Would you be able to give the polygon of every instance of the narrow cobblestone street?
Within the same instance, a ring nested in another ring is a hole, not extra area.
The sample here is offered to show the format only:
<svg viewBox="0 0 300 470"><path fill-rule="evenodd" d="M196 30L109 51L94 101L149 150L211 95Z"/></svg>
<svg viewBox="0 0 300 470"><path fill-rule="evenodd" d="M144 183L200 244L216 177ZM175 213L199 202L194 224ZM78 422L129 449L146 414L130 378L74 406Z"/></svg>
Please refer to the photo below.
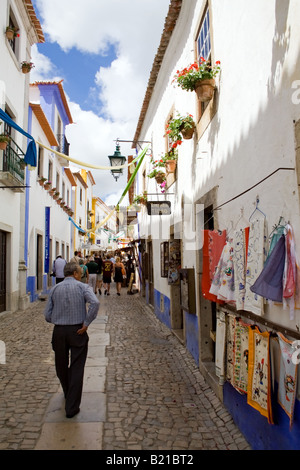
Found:
<svg viewBox="0 0 300 470"><path fill-rule="evenodd" d="M84 417L84 403L78 416L64 424L63 431L66 435L57 444L65 443L64 449L109 450L245 450L250 448L223 405L204 380L194 360L168 328L158 321L150 309L138 295L128 296L124 288L119 298L113 288L111 296L100 296L101 305L98 317L99 324L91 324L88 335L93 336L93 328L101 327L110 340L103 350L105 374L101 405L104 409L97 415L96 411L92 420ZM0 317L0 338L6 344L6 364L0 364L1 391L0 396L0 450L39 449L57 450L56 444L47 440L46 447L37 446L42 434L51 401L61 392L55 373L51 345L52 325L46 323L43 316L44 302L39 301L31 305L25 312L9 313ZM72 443L72 433L76 427L88 421L94 421L93 425L100 425L96 448L91 439L88 444Z"/></svg>

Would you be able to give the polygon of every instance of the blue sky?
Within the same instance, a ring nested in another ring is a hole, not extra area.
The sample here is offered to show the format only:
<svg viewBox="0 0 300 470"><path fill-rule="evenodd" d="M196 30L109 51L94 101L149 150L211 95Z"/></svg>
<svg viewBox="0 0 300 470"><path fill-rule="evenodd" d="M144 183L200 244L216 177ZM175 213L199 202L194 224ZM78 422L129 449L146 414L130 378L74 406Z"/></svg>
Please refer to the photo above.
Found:
<svg viewBox="0 0 300 470"><path fill-rule="evenodd" d="M97 165L109 165L108 156L115 152L115 139L128 140L133 139L153 61L159 44L169 6L170 0L87 0L83 3L79 0L32 0L47 42L32 46L32 60L36 66L31 73L30 81L43 80L63 80L63 85L69 104L74 123L67 128L67 137L70 144L70 156L78 160ZM117 202L126 185L125 173L116 183L109 171L91 170L96 183L94 193L110 205ZM121 144L121 151L124 156L135 154L130 144Z"/></svg>

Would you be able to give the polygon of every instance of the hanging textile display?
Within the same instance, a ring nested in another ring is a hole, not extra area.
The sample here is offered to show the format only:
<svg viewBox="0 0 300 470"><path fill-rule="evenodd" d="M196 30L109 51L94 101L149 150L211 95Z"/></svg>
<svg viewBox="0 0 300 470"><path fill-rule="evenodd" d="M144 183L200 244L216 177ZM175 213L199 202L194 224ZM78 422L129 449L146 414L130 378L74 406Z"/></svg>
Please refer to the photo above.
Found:
<svg viewBox="0 0 300 470"><path fill-rule="evenodd" d="M226 342L226 316L225 312L217 311L216 334L216 340L215 353L216 351L215 364L216 374L219 379L219 385L223 385L225 381L225 364Z"/></svg>
<svg viewBox="0 0 300 470"><path fill-rule="evenodd" d="M258 315L263 315L263 305L264 301L262 297L251 291L251 287L258 277L264 267L265 247L265 219L261 218L251 222L249 233L249 238L247 259L246 280L245 300L244 309Z"/></svg>
<svg viewBox="0 0 300 470"><path fill-rule="evenodd" d="M286 248L285 236L282 235L273 249L264 266L262 271L255 282L250 288L252 292L269 300L280 302L282 302L283 296L283 276L285 264Z"/></svg>
<svg viewBox="0 0 300 470"><path fill-rule="evenodd" d="M246 285L246 277L247 255L249 236L249 227L242 229L234 231L233 240L233 254L234 276L235 291L236 305L237 310L243 310L244 308Z"/></svg>
<svg viewBox="0 0 300 470"><path fill-rule="evenodd" d="M289 306L290 310L290 319L293 320L294 316L295 303L299 300L299 268L296 254L294 237L292 228L289 224L285 226L286 232L285 240L286 244L286 254L284 270L283 277L283 301L284 307Z"/></svg>
<svg viewBox="0 0 300 470"><path fill-rule="evenodd" d="M278 388L278 401L281 406L290 418L290 425L292 427L294 410L295 400L297 381L297 367L298 369L297 361L293 361L293 355L297 349L293 344L293 342L285 338L281 333L277 333L279 339L279 343L281 352L281 358L279 379Z"/></svg>
<svg viewBox="0 0 300 470"><path fill-rule="evenodd" d="M202 284L202 295L207 299L219 303L224 303L217 299L217 297L209 292L214 275L223 249L226 242L226 231L221 232L216 230L203 230L203 261Z"/></svg>
<svg viewBox="0 0 300 470"><path fill-rule="evenodd" d="M228 303L235 303L234 275L233 264L233 249L232 240L228 240L225 245L222 252L215 274L212 283L209 293L214 295L220 300L224 301Z"/></svg>
<svg viewBox="0 0 300 470"><path fill-rule="evenodd" d="M248 385L248 367L249 345L249 325L244 323L241 319L238 319L235 324L234 339L233 369L233 385L239 392L247 393Z"/></svg>
<svg viewBox="0 0 300 470"><path fill-rule="evenodd" d="M256 326L254 327L249 327L249 347L248 370L248 380L247 403L260 412L263 416L267 417L269 423L273 425L273 420L271 402L271 381L269 344L270 338L269 332L260 332Z"/></svg>
<svg viewBox="0 0 300 470"><path fill-rule="evenodd" d="M236 317L232 314L228 314L226 317L226 378L232 385L234 382L234 347L235 333L235 329Z"/></svg>

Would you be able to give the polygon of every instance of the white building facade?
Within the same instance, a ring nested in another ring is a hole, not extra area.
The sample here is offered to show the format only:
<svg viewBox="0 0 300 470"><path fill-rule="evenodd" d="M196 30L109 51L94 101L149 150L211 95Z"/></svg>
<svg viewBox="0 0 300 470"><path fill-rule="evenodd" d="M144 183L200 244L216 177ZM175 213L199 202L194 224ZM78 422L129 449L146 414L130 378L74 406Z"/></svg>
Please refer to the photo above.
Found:
<svg viewBox="0 0 300 470"><path fill-rule="evenodd" d="M0 217L1 257L0 278L1 303L0 311L14 311L27 306L29 301L26 291L26 268L24 259L25 201L25 170L21 163L27 148L27 138L22 134L2 121L0 133L4 132L10 135L12 139L5 151L0 150L0 182L1 190ZM21 128L26 131L28 127L29 75L22 73L21 62L30 60L30 50L33 43L44 42L43 33L30 1L2 1L0 7L0 54L1 58L0 81L0 108ZM15 28L15 36L11 39L6 38L6 30L9 25Z"/></svg>
<svg viewBox="0 0 300 470"><path fill-rule="evenodd" d="M215 1L175 0L171 3L160 46L154 62L134 141L151 141L153 160L159 160L169 147L165 135L166 123L178 113L192 115L196 123L194 136L177 147L178 157L176 173L168 174L163 193L159 184L147 176L152 169L151 158L147 159L140 170L135 190L137 195L148 190L148 201L156 203L151 216L144 207L139 216L139 224L136 238L142 239L142 254L145 296L158 318L171 328L191 353L205 377L229 409L253 448L281 448L288 418L282 414L280 405L275 407L280 419L277 425L268 425L266 417L247 403L247 394L241 395L227 378L225 371L229 361L222 348L228 339L224 332L231 316L238 318L262 331L282 333L290 342L299 341L300 310L296 308L293 314L281 303L262 300L259 311L254 308L237 308L236 300L231 302L228 295L222 303L209 300L206 296L203 282L206 255L204 237L205 232L224 234L229 240L237 230L251 228L253 220L262 220L265 228L263 240L268 244L275 228L283 223L292 227L296 248L300 252L299 184L300 54L298 20L300 12L299 2L228 0ZM216 86L212 100L201 103L195 93L177 87L174 78L177 73L195 62L201 62L202 56L213 64L220 60L221 71L216 77ZM285 448L299 449L299 414L296 406L294 427L284 439ZM278 339L269 341L276 351L274 355L276 380L280 386ZM170 214L156 215L157 203L170 203ZM295 392L296 404L300 396Z"/></svg>

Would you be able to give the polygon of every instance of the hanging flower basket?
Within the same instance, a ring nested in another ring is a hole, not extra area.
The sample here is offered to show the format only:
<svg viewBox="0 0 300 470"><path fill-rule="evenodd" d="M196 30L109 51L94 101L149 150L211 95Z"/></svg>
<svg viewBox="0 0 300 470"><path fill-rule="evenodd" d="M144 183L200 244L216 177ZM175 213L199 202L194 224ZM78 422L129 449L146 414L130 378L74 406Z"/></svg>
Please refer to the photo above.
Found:
<svg viewBox="0 0 300 470"><path fill-rule="evenodd" d="M177 163L177 161L175 160L166 160L165 164L167 173L174 173L176 169Z"/></svg>
<svg viewBox="0 0 300 470"><path fill-rule="evenodd" d="M186 140L188 140L192 138L194 134L195 126L193 123L192 127L186 128L183 125L180 130L182 137Z"/></svg>
<svg viewBox="0 0 300 470"><path fill-rule="evenodd" d="M18 30L17 28L9 26L7 26L6 29L5 33L8 40L12 40L16 37L19 37Z"/></svg>
<svg viewBox="0 0 300 470"><path fill-rule="evenodd" d="M162 184L165 181L166 177L165 173L160 171L155 175L155 179L158 184Z"/></svg>
<svg viewBox="0 0 300 470"><path fill-rule="evenodd" d="M29 73L34 66L35 65L31 62L24 61L21 63L21 67L22 73L26 74Z"/></svg>
<svg viewBox="0 0 300 470"><path fill-rule="evenodd" d="M0 141L0 150L6 150L6 148L8 144L8 142L6 141Z"/></svg>
<svg viewBox="0 0 300 470"><path fill-rule="evenodd" d="M213 98L215 87L215 80L213 79L208 79L204 80L200 80L200 81L196 83L195 88L196 93L198 98L201 102L205 102L209 101Z"/></svg>

